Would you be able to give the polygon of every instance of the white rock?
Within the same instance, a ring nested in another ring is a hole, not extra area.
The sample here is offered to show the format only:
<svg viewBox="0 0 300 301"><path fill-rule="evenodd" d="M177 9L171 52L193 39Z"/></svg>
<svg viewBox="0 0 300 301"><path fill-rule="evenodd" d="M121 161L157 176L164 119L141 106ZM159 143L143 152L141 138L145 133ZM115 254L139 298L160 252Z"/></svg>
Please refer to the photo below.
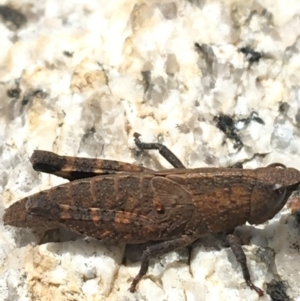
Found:
<svg viewBox="0 0 300 301"><path fill-rule="evenodd" d="M0 25L1 42L0 53L0 140L0 159L2 200L0 212L19 199L66 181L47 175L42 175L32 170L29 159L34 149L53 151L62 155L106 158L145 165L150 168L170 168L169 164L154 152L150 153L151 157L137 158L133 156L133 132L140 132L144 142L163 141L188 167L211 166L227 166L242 160L251 160L244 166L250 168L278 162L300 169L299 106L299 8L299 0L276 1L264 0L258 2L230 0L197 1L193 0L142 1L130 0L90 1L28 1L20 5L16 1L8 3L26 16L27 22L22 24L3 19ZM37 231L15 229L1 224L0 247L0 300L186 300L190 301L231 300L270 300L269 295L260 298L246 286L241 270L230 250L196 244L192 250L190 265L181 253L173 252L151 262L148 273L140 282L134 295L128 292L128 287L139 269L140 262L122 265L124 245L104 244L93 239L37 244L44 234ZM299 244L298 226L287 210L283 210L266 225L255 228L242 227L242 232L252 237L251 245L244 246L252 278L255 284L266 290L265 284L278 276L288 283L287 295L300 301L299 280ZM243 144L239 150L236 146L236 142L217 128L214 116L227 115L233 120L235 133ZM248 46L263 55L259 62L250 63L238 49ZM264 123L249 118L254 110ZM143 76L142 72L148 72L148 83ZM201 49L195 50L195 43L199 44Z"/></svg>

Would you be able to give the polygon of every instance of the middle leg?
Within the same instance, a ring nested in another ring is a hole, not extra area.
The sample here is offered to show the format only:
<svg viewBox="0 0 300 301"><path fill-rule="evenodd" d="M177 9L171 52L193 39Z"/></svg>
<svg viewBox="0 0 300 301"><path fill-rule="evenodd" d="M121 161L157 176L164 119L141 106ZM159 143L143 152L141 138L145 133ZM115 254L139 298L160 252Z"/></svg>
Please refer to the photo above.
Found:
<svg viewBox="0 0 300 301"><path fill-rule="evenodd" d="M185 168L185 167L182 162L178 159L176 155L168 149L165 145L158 143L145 143L141 142L139 138L140 134L136 133L134 133L134 140L137 147L142 150L158 150L161 155L175 168Z"/></svg>
<svg viewBox="0 0 300 301"><path fill-rule="evenodd" d="M136 286L141 279L147 272L150 258L160 256L172 251L173 251L179 248L184 247L192 243L197 238L193 237L190 237L185 235L180 238L169 241L160 242L160 243L154 245L148 246L144 252L143 253L141 263L141 267L139 272L133 280L129 290L133 293L134 292L136 291Z"/></svg>

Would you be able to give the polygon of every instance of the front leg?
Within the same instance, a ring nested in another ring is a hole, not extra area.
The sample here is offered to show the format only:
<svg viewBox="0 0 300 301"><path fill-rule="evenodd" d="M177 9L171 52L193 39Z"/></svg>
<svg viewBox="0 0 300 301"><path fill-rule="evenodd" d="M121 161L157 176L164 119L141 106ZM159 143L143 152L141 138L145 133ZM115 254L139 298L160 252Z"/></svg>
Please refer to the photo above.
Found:
<svg viewBox="0 0 300 301"><path fill-rule="evenodd" d="M243 276L246 282L249 287L257 292L259 296L263 296L264 292L259 288L254 285L251 280L249 270L247 265L247 261L246 256L237 237L233 234L229 234L225 237L236 259L240 264L242 269Z"/></svg>

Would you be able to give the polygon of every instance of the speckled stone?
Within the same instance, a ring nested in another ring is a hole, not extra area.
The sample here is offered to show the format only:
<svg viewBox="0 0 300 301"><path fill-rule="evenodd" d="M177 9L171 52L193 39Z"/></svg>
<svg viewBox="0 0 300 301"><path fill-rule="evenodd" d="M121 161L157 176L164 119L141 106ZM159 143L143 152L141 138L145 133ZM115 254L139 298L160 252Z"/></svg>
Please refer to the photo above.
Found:
<svg viewBox="0 0 300 301"><path fill-rule="evenodd" d="M11 1L0 5L0 30L1 36L0 59L0 167L1 215L9 205L21 198L65 181L55 177L33 171L28 160L34 149L54 151L62 155L105 158L146 165L154 169L170 168L169 164L152 151L149 156L136 158L134 150L133 132L141 132L143 141L165 143L188 167L215 166L228 166L241 161L246 169L278 162L300 169L299 101L300 93L299 15L300 5L299 0L221 1L152 0L68 1ZM105 245L98 241L80 236L74 241L68 241L73 235L59 233L59 239L42 245L37 244L42 240L44 232L4 227L0 221L0 300L173 300L204 301L271 300L269 294L261 298L246 286L241 270L229 249L222 247L220 241L213 240L209 243L198 242L192 249L189 263L186 249L152 260L147 276L140 282L134 295L128 292L130 283L139 270L140 262L123 262L124 245ZM240 230L250 243L244 246L254 284L266 290L270 280L286 281L287 295L300 301L299 276L299 225L288 209L284 209L271 221L258 227L243 226ZM261 54L254 58L253 52Z"/></svg>

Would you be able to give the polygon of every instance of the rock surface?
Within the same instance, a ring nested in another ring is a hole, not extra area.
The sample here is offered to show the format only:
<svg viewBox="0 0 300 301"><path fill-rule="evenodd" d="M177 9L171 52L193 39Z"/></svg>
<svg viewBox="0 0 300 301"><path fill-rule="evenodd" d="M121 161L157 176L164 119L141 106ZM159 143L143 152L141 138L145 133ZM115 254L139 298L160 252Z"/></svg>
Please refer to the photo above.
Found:
<svg viewBox="0 0 300 301"><path fill-rule="evenodd" d="M253 168L277 162L300 169L299 107L300 99L300 27L299 20L300 4L299 0L251 1L226 0L200 1L113 0L107 1L1 1L0 10L1 47L0 52L0 157L0 189L2 197L0 213L18 199L66 181L55 177L33 171L29 159L34 149L54 151L62 155L106 158L144 165L154 169L171 168L155 151L143 158L134 156L133 132L140 132L144 141L165 143L188 167L226 166L245 161L244 168ZM59 241L38 245L45 233L0 225L0 300L155 300L192 301L231 300L275 300L274 289L296 300L300 300L299 276L300 264L299 245L299 224L286 208L265 225L254 227L243 226L239 230L251 242L244 247L254 283L270 293L261 298L246 286L240 268L230 250L220 246L220 242L208 237L194 245L189 256L187 249L171 253L152 261L147 276L139 284L137 292L133 295L127 291L131 281L138 271L140 262L122 264L125 245L107 244L81 236L71 242L72 234L59 232ZM285 283L286 291L282 290L281 281ZM275 285L266 285L275 279Z"/></svg>

